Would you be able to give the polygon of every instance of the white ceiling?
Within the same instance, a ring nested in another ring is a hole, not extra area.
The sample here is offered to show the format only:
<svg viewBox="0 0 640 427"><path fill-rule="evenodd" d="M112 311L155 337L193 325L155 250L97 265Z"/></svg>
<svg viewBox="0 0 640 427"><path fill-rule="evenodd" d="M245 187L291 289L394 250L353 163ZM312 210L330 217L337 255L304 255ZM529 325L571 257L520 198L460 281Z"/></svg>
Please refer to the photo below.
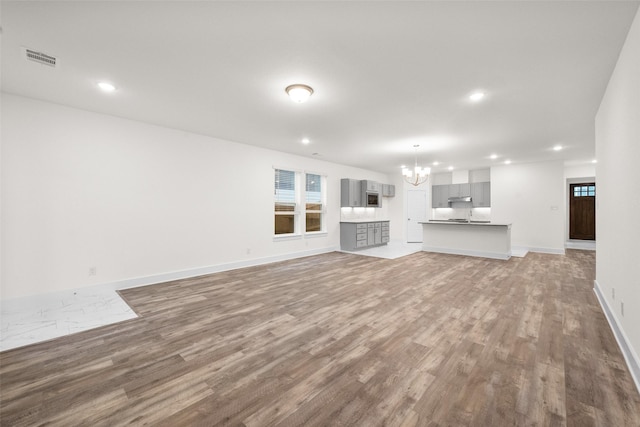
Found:
<svg viewBox="0 0 640 427"><path fill-rule="evenodd" d="M572 163L590 162L594 155L594 117L638 5L638 1L468 2L314 2L308 1L286 2L99 2L1 1L2 48L2 91L263 147L331 161L391 173L399 173L399 165L413 163L413 144L420 144L420 163L441 162L435 173L451 165L458 169L477 169L510 159L515 163L559 159ZM307 104L295 104L288 99L283 89L294 82L313 86L315 93ZM21 46L59 57L60 67L55 69L23 60ZM94 86L101 80L111 80L119 89L108 96ZM484 101L473 105L466 96L479 88L488 94ZM558 153L551 149L556 143L567 147ZM307 146L299 142L304 136L312 140ZM488 158L493 152L500 156L496 161Z"/></svg>

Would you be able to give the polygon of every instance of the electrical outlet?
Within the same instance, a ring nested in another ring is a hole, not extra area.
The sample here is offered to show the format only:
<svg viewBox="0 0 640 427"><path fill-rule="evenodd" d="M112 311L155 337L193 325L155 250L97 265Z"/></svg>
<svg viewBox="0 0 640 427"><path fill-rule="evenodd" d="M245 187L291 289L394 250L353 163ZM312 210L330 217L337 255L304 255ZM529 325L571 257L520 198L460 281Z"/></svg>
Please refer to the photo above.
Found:
<svg viewBox="0 0 640 427"><path fill-rule="evenodd" d="M97 268L95 267L90 267L89 270L89 276L96 276L97 272Z"/></svg>
<svg viewBox="0 0 640 427"><path fill-rule="evenodd" d="M621 301L621 314L624 318L624 302Z"/></svg>
<svg viewBox="0 0 640 427"><path fill-rule="evenodd" d="M615 299L615 288L612 288L612 299Z"/></svg>

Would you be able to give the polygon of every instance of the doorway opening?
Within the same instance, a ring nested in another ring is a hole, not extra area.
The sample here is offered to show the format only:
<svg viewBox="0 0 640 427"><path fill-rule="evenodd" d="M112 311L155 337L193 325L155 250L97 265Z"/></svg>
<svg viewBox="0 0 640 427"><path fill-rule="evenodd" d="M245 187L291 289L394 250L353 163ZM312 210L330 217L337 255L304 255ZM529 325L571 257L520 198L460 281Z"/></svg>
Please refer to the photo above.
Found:
<svg viewBox="0 0 640 427"><path fill-rule="evenodd" d="M596 186L595 182L584 182L582 183L574 183L570 184L569 193L569 239L574 240L580 240L595 241L596 237L596 229L595 225L596 211L596 205L595 201L596 197Z"/></svg>
<svg viewBox="0 0 640 427"><path fill-rule="evenodd" d="M426 221L428 217L427 210L427 192L423 190L408 190L407 195L407 243L421 243L423 240L422 222Z"/></svg>

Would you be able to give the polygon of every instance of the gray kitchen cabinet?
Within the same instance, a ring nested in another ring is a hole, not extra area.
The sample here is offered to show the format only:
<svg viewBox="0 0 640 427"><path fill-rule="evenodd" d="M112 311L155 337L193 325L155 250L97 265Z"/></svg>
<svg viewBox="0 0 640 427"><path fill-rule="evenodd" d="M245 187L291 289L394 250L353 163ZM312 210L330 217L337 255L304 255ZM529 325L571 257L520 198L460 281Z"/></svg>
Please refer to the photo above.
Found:
<svg viewBox="0 0 640 427"><path fill-rule="evenodd" d="M450 207L448 200L450 196L450 185L432 185L432 208L446 208Z"/></svg>
<svg viewBox="0 0 640 427"><path fill-rule="evenodd" d="M471 187L472 207L491 207L490 194L490 182L480 182L478 183L472 183Z"/></svg>
<svg viewBox="0 0 640 427"><path fill-rule="evenodd" d="M362 180L361 182L362 188L362 192L366 192L367 191L372 192L376 192L380 193L381 191L381 184L377 182L369 180Z"/></svg>
<svg viewBox="0 0 640 427"><path fill-rule="evenodd" d="M449 185L449 197L468 197L471 195L470 192L470 184L466 183L467 184L453 184Z"/></svg>
<svg viewBox="0 0 640 427"><path fill-rule="evenodd" d="M362 196L363 194L361 188L361 181L352 179L345 178L341 180L341 207L360 207L364 206Z"/></svg>
<svg viewBox="0 0 640 427"><path fill-rule="evenodd" d="M388 221L384 221L382 222L381 223L381 241L384 245L385 244L389 242L389 234L390 230Z"/></svg>
<svg viewBox="0 0 640 427"><path fill-rule="evenodd" d="M340 222L340 237L341 249L349 251L382 245L388 243L389 239L389 221L374 221L370 222L356 223Z"/></svg>
<svg viewBox="0 0 640 427"><path fill-rule="evenodd" d="M395 185L389 184L382 184L382 196L387 197L395 197Z"/></svg>
<svg viewBox="0 0 640 427"><path fill-rule="evenodd" d="M367 240L368 246L373 246L382 244L381 223L379 222L373 222L367 224L368 229Z"/></svg>

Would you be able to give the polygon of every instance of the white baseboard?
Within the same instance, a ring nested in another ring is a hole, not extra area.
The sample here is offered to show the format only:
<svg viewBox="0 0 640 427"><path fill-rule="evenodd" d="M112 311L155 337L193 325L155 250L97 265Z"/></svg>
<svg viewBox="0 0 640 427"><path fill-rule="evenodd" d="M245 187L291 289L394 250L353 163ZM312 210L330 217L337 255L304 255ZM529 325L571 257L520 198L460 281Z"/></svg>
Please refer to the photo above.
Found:
<svg viewBox="0 0 640 427"><path fill-rule="evenodd" d="M129 279L111 283L115 290L124 289L159 283L193 277L242 268L249 267L310 256L329 252L338 251L340 247L328 247L324 248L304 251L246 260L227 263L173 272L166 273L140 278Z"/></svg>
<svg viewBox="0 0 640 427"><path fill-rule="evenodd" d="M637 389L640 393L640 359L631 344L615 314L604 297L602 290L597 280L594 280L594 292L602 308L606 318L613 332L619 347L623 355L631 374Z"/></svg>
<svg viewBox="0 0 640 427"><path fill-rule="evenodd" d="M423 246L422 250L428 252L444 253L445 254L460 255L477 257L481 257L494 259L507 260L511 258L511 253L507 254L503 253L496 253L479 251L469 250L460 250L427 246Z"/></svg>
<svg viewBox="0 0 640 427"><path fill-rule="evenodd" d="M512 256L517 257L525 257L529 251L528 247L512 246L511 249Z"/></svg>
<svg viewBox="0 0 640 427"><path fill-rule="evenodd" d="M545 248L533 247L529 247L527 248L529 252L533 252L550 254L561 255L565 255L565 249L563 248L559 249L553 248Z"/></svg>
<svg viewBox="0 0 640 427"><path fill-rule="evenodd" d="M337 251L339 251L339 247L327 247L325 248L316 249L265 257L233 262L178 271L163 273L149 276L127 279L78 288L62 290L51 293L33 295L0 300L0 304L3 308L10 307L21 307L39 305L48 303L53 299L57 299L61 295L80 291L84 293L91 291L113 290L114 291L194 277L220 272L299 258Z"/></svg>
<svg viewBox="0 0 640 427"><path fill-rule="evenodd" d="M560 249L552 248L531 247L527 246L512 246L512 250L513 256L523 257L529 252L544 253L548 254L561 255L565 255L565 248Z"/></svg>
<svg viewBox="0 0 640 427"><path fill-rule="evenodd" d="M596 248L595 241L580 241L570 240L565 242L565 248L570 249L590 250L594 250L595 252Z"/></svg>

